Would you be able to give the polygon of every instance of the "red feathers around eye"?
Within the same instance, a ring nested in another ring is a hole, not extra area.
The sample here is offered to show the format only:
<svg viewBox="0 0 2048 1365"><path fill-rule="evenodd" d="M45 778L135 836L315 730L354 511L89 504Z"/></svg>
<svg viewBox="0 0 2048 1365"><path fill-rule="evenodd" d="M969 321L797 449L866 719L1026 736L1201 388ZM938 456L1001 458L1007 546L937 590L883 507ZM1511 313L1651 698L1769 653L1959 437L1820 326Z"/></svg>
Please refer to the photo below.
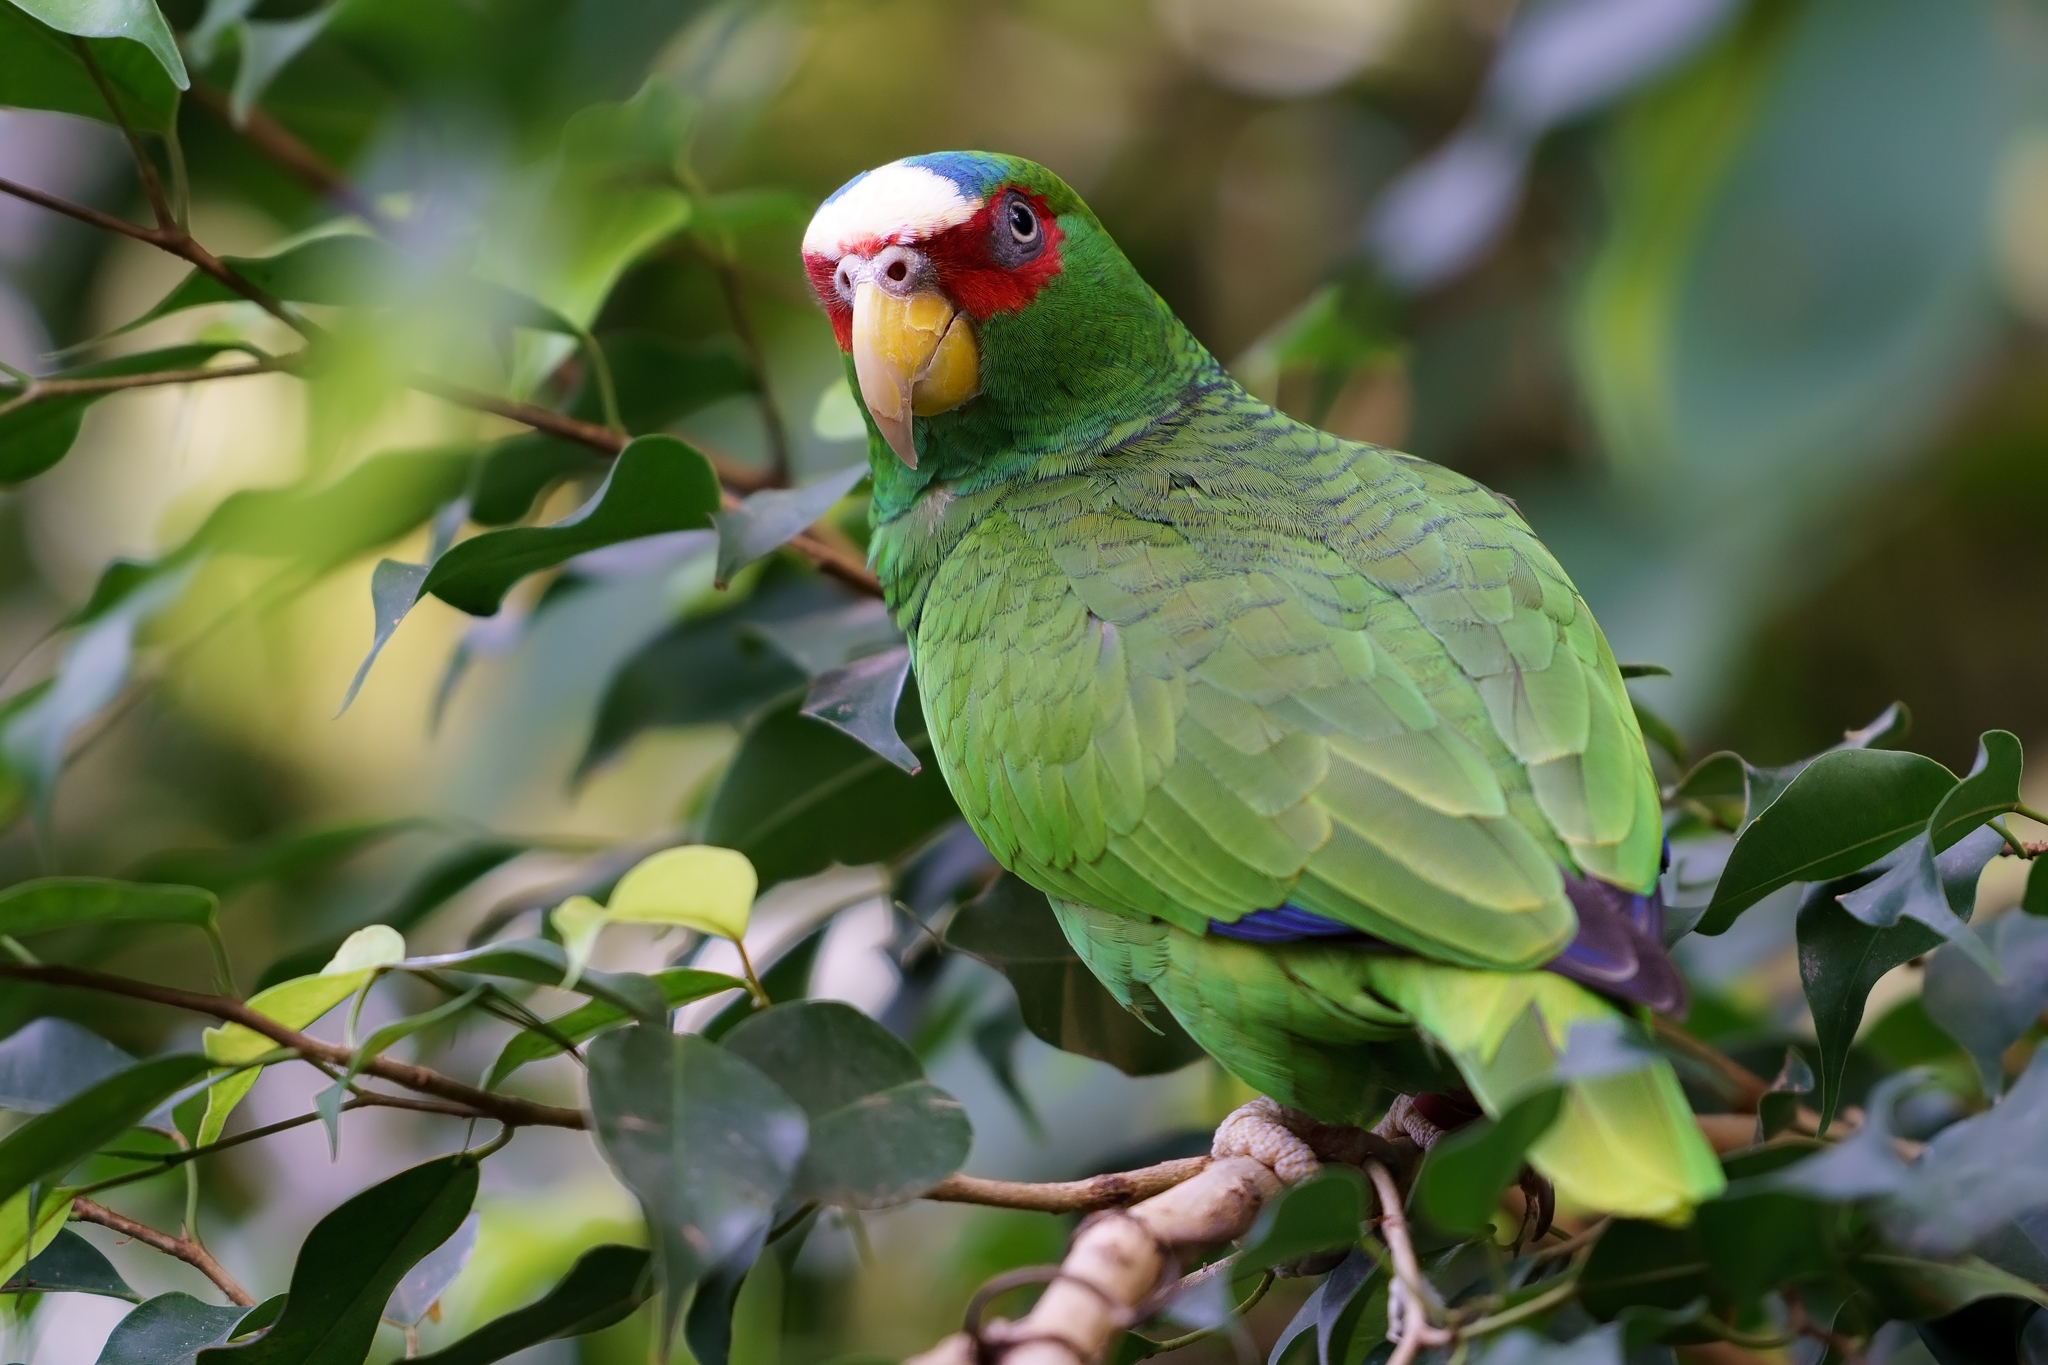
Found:
<svg viewBox="0 0 2048 1365"><path fill-rule="evenodd" d="M1006 192L999 187L977 213L967 221L914 244L934 263L942 290L977 322L1027 306L1044 284L1063 269L1059 250L1064 234L1041 196L1021 191L1039 220L1045 243L1037 256L1015 267L998 261L991 251L991 235L997 228L996 216L1005 202ZM841 351L851 350L851 306L838 293L834 281L838 260L809 254L804 259L810 282L826 309ZM889 243L877 239L867 251L878 250Z"/></svg>
<svg viewBox="0 0 2048 1365"><path fill-rule="evenodd" d="M995 218L1005 201L1005 190L997 189L971 219L919 245L936 267L942 288L953 302L979 323L998 313L1016 311L1028 305L1043 285L1063 268L1060 253L1063 232L1041 196L1021 191L1038 218L1045 242L1037 257L1012 267L999 261L990 253L991 234L999 228Z"/></svg>

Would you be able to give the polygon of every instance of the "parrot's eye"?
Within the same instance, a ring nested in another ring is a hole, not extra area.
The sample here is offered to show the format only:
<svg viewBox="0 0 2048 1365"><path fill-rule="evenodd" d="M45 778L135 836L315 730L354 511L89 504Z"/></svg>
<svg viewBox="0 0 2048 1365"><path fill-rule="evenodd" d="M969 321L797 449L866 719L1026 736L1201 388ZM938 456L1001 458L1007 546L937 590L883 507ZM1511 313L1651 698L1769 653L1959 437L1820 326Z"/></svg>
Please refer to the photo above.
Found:
<svg viewBox="0 0 2048 1365"><path fill-rule="evenodd" d="M1027 198L1020 191L1010 190L998 206L992 244L993 253L999 261L1011 266L1016 266L1035 258L1043 247L1044 235L1040 219Z"/></svg>

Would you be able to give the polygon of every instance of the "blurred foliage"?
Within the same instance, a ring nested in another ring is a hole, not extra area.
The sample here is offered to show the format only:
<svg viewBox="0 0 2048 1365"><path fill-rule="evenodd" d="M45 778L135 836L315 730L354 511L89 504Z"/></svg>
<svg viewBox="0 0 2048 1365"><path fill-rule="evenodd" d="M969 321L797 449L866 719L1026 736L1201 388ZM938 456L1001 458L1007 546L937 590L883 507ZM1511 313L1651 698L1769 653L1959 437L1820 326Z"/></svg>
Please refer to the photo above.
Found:
<svg viewBox="0 0 2048 1365"><path fill-rule="evenodd" d="M989 1275L1056 1257L1065 1228L1047 1216L904 1200L952 1169L1059 1179L1180 1154L1243 1097L1163 1016L1122 1011L1077 962L1037 896L996 869L954 817L891 626L844 569L861 558L863 431L795 251L810 206L857 170L915 151L982 145L1036 157L1074 183L1167 302L1257 391L1309 420L1459 467L1515 496L1591 601L1621 657L1669 666L1632 682L1670 785L1672 931L1696 996L1689 1034L1773 1081L1760 1104L1680 1047L1701 1110L1755 1106L1766 1146L1730 1158L1731 1190L1689 1229L1613 1225L1585 1261L1516 1254L1474 1234L1546 1118L1542 1096L1445 1146L1421 1175L1431 1281L1470 1322L1557 1299L1474 1339L1477 1355L1620 1358L1719 1337L1761 1348L1823 1321L1874 1360L2048 1360L2043 1028L2042 876L1998 849L2040 835L2020 743L2048 735L2048 481L2048 17L2037 0L1119 0L0 0L0 817L0 951L202 991L246 991L347 1052L325 1077L136 1000L9 979L0 1006L1 1194L5 1352L38 1365L100 1360L643 1359L657 1312L702 1365L907 1353L932 1343ZM1386 1277L1357 1249L1313 1285L1284 1279L1243 1326L1184 1349L1363 1361L1385 1348ZM741 850L761 877L744 954L679 908L556 921L662 849L704 841ZM599 1139L532 1126L501 1152L447 1118L356 1105L349 1088L400 1056L551 1106L592 1103ZM1236 1274L1357 1244L1358 1192L1335 1177L1275 1205ZM244 1313L183 1264L62 1216L51 1182L197 1236L264 1302ZM713 1159L673 1155L709 1095L755 1143ZM125 218L184 256L38 208L10 186ZM303 1125L187 1163L178 1144L301 1118ZM1836 1114L1855 1136L1817 1152L1811 1131ZM1885 1138L1930 1144L1906 1167Z"/></svg>

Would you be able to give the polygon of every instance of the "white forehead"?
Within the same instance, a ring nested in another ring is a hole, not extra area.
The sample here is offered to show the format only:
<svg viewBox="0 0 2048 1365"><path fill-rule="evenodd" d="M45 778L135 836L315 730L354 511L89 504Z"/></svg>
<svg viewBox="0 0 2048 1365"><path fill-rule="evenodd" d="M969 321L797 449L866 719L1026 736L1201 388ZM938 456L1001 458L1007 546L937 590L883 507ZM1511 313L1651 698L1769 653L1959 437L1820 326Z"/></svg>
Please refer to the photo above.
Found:
<svg viewBox="0 0 2048 1365"><path fill-rule="evenodd" d="M954 181L925 167L898 161L868 172L818 209L805 232L802 247L804 255L837 258L852 250L887 241L916 241L967 221L982 207L982 200L966 195Z"/></svg>

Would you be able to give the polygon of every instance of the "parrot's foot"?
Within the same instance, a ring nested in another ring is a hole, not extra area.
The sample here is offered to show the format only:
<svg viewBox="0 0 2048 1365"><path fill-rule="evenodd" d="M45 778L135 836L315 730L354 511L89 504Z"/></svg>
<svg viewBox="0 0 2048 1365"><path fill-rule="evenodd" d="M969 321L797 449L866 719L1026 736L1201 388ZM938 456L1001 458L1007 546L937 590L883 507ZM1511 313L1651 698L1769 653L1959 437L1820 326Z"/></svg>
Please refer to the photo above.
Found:
<svg viewBox="0 0 2048 1365"><path fill-rule="evenodd" d="M1270 1167L1283 1182L1290 1185L1314 1175L1325 1162L1362 1167L1373 1160L1401 1172L1404 1182L1419 1156L1418 1146L1403 1137L1387 1138L1356 1128L1321 1123L1308 1115L1261 1096L1232 1112L1216 1130L1211 1150L1213 1158L1250 1157ZM1282 1278L1325 1273L1343 1259L1344 1250L1315 1256L1274 1268Z"/></svg>
<svg viewBox="0 0 2048 1365"><path fill-rule="evenodd" d="M1373 1132L1384 1138L1406 1138L1425 1154L1439 1139L1484 1115L1470 1094L1437 1094L1399 1095ZM1517 1246L1542 1237L1550 1228L1555 1212L1555 1193L1551 1183L1532 1168L1524 1164L1516 1184L1523 1207Z"/></svg>

